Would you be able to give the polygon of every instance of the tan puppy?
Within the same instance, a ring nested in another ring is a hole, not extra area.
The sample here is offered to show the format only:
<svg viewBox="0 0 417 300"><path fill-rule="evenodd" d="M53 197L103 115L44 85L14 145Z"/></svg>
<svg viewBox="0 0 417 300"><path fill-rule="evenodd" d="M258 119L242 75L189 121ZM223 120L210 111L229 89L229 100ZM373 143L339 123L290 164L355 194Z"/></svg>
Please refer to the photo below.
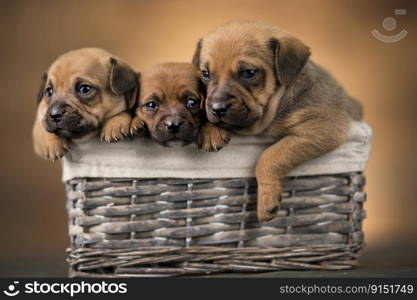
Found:
<svg viewBox="0 0 417 300"><path fill-rule="evenodd" d="M154 65L140 74L140 95L135 117L132 122L132 132L145 130L149 132L150 136L161 145L169 147L181 147L196 142L207 151L217 151L227 143L231 139L226 131L206 122L207 118L204 110L205 88L200 79L200 75L199 70L189 63L166 63L164 64Z"/></svg>
<svg viewBox="0 0 417 300"><path fill-rule="evenodd" d="M230 23L222 26L199 41L193 60L194 64L200 68L203 80L207 86L206 110L209 121L241 135L262 135L277 138L277 143L269 147L259 158L256 167L256 176L258 184L258 218L262 221L270 219L275 215L281 191L281 181L288 172L301 163L319 156L336 148L346 140L350 121L362 119L362 107L347 94L331 75L310 60L310 50L300 40L273 26L258 22L240 21Z"/></svg>
<svg viewBox="0 0 417 300"><path fill-rule="evenodd" d="M134 106L138 93L137 74L125 63L104 50L95 48L85 48L68 52L59 57L50 67L43 77L37 100L38 106L37 114L33 130L34 147L37 154L45 159L56 160L63 156L71 141L84 141L97 134L102 126L101 136L104 141L116 141L129 131L131 117L127 110Z"/></svg>

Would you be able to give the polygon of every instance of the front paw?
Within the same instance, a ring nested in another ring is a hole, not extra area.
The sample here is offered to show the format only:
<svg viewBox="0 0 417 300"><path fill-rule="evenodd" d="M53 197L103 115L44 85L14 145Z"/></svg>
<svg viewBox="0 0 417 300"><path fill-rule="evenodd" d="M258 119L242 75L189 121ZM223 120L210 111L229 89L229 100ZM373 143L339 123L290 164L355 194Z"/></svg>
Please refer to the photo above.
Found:
<svg viewBox="0 0 417 300"><path fill-rule="evenodd" d="M136 115L132 120L131 124L130 125L130 130L129 130L131 135L140 136L144 136L146 131L146 127L145 123L140 117Z"/></svg>
<svg viewBox="0 0 417 300"><path fill-rule="evenodd" d="M230 133L226 130L218 127L208 122L200 131L197 139L197 143L198 147L203 149L207 152L216 152L220 150L230 142L231 138Z"/></svg>
<svg viewBox="0 0 417 300"><path fill-rule="evenodd" d="M116 142L122 139L129 134L130 124L130 118L129 118L125 116L117 116L112 118L105 122L101 130L101 140L107 142Z"/></svg>
<svg viewBox="0 0 417 300"><path fill-rule="evenodd" d="M36 154L43 158L48 160L55 161L61 159L64 155L69 149L69 145L67 141L64 139L54 135L52 135L42 141L41 141L35 145L35 150Z"/></svg>
<svg viewBox="0 0 417 300"><path fill-rule="evenodd" d="M257 196L258 194L257 205L257 216L259 221L267 221L271 219L277 215L278 207L280 199L281 189L280 185L277 183L258 183L258 191Z"/></svg>

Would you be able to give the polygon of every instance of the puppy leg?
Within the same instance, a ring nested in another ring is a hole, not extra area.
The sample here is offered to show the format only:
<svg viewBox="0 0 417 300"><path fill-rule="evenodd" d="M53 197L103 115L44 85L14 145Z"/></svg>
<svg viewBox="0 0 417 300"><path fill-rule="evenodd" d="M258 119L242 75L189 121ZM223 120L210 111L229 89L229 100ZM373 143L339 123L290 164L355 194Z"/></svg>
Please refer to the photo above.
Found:
<svg viewBox="0 0 417 300"><path fill-rule="evenodd" d="M132 117L128 112L123 112L107 120L103 125L101 131L101 140L108 142L116 142L121 139L125 136L129 134L130 125Z"/></svg>
<svg viewBox="0 0 417 300"><path fill-rule="evenodd" d="M65 153L69 148L69 144L68 141L54 134L47 132L42 123L42 119L45 114L47 107L46 103L43 100L38 107L37 116L34 125L32 133L35 153L42 158L54 161L62 158Z"/></svg>
<svg viewBox="0 0 417 300"><path fill-rule="evenodd" d="M197 139L197 144L199 148L203 148L207 152L217 152L230 142L231 138L230 133L226 130L218 127L211 123L207 122L200 130Z"/></svg>
<svg viewBox="0 0 417 300"><path fill-rule="evenodd" d="M258 161L256 167L256 175L258 186L258 200L257 213L259 221L265 221L270 219L275 216L278 207L280 195L282 190L282 179L296 166L304 162L320 156L336 148L344 142L347 136L348 128L348 124L347 119L327 116L316 117L312 119L299 119L300 116L294 116L291 121L291 125L289 134L263 152ZM311 117L312 114L305 115Z"/></svg>
<svg viewBox="0 0 417 300"><path fill-rule="evenodd" d="M146 126L145 123L140 116L136 115L135 115L130 125L130 134L134 135L141 136L145 135L146 130Z"/></svg>

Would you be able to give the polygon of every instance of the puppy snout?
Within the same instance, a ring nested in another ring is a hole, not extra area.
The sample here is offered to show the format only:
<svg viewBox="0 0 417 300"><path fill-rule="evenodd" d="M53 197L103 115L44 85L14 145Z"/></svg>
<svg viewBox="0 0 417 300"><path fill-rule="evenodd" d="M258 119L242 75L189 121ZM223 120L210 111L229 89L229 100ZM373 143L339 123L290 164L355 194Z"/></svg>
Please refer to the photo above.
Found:
<svg viewBox="0 0 417 300"><path fill-rule="evenodd" d="M165 126L170 133L174 134L179 132L180 130L180 128L183 123L182 121L178 120L177 120L170 119L165 121Z"/></svg>
<svg viewBox="0 0 417 300"><path fill-rule="evenodd" d="M227 111L231 106L231 96L226 90L222 89L218 89L212 94L211 99L211 109L212 113L216 115L221 117L225 115Z"/></svg>
<svg viewBox="0 0 417 300"><path fill-rule="evenodd" d="M65 106L59 105L51 107L50 112L49 110L49 115L52 120L57 123L59 123L62 119L66 111L65 108Z"/></svg>
<svg viewBox="0 0 417 300"><path fill-rule="evenodd" d="M219 116L224 116L228 109L230 108L231 104L232 103L226 102L215 102L211 104L211 109L213 113Z"/></svg>

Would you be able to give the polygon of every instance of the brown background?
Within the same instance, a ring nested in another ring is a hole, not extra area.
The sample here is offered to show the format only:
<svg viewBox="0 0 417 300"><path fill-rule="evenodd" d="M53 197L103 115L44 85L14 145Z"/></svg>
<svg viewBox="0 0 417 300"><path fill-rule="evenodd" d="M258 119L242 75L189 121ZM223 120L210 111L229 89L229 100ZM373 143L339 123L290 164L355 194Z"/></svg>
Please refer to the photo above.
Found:
<svg viewBox="0 0 417 300"><path fill-rule="evenodd" d="M1 140L0 155L0 227L1 231L0 264L0 275L7 276L66 276L65 249L68 243L67 235L64 187L60 180L60 166L38 159L33 153L30 133L36 107L34 97L37 91L40 75L56 57L67 50L88 46L102 47L130 62L132 66L139 70L152 64L167 61L190 61L197 39L219 24L236 19L258 19L281 27L296 35L312 48L312 59L329 69L349 92L364 104L367 120L374 129L372 157L367 170L368 214L365 229L368 246L363 259L364 268L375 269L386 267L404 268L417 266L416 249L417 205L416 196L417 146L415 128L417 124L417 113L416 4L411 1L232 1L217 0L205 1L158 1L0 1L0 80L1 84L0 119ZM385 17L393 16L396 8L407 9L407 16L395 16L399 26L394 33L404 28L410 33L404 40L391 44L378 41L369 33L375 28L386 34L380 23Z"/></svg>

